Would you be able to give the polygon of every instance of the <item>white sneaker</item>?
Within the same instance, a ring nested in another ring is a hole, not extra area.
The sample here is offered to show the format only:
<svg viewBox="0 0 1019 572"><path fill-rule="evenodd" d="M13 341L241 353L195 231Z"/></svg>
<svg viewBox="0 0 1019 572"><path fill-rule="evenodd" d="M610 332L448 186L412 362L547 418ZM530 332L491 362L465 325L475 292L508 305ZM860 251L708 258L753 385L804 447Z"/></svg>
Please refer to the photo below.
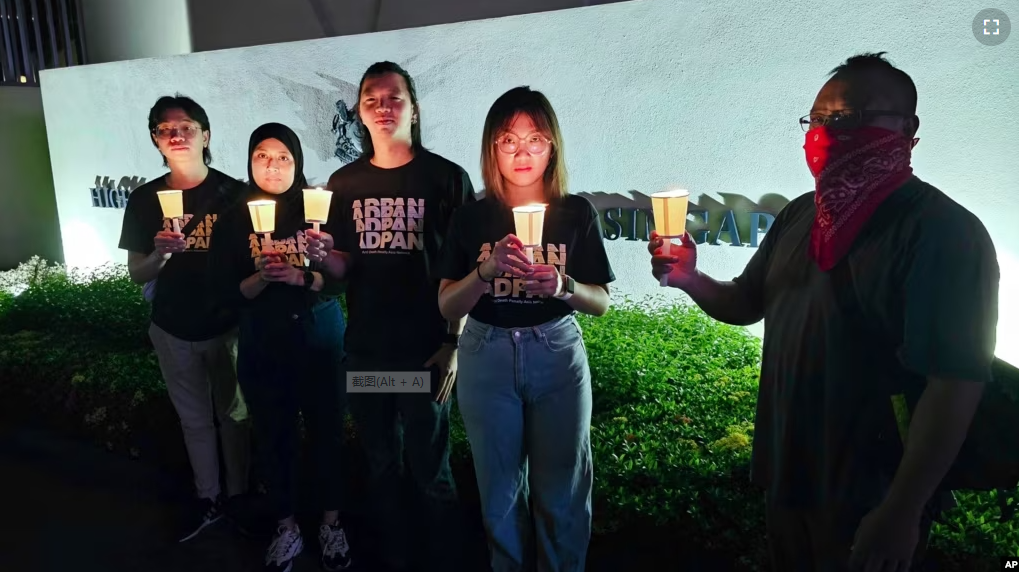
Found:
<svg viewBox="0 0 1019 572"><path fill-rule="evenodd" d="M298 526L290 529L281 525L267 551L265 565L265 572L290 572L294 561L303 549L303 540Z"/></svg>

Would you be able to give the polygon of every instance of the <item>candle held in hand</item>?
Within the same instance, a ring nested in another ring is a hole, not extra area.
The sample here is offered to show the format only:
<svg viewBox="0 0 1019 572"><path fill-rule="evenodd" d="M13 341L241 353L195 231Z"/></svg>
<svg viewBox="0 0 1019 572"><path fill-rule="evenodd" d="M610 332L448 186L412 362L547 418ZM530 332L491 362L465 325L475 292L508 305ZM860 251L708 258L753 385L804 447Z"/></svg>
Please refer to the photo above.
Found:
<svg viewBox="0 0 1019 572"><path fill-rule="evenodd" d="M156 192L165 219L171 219L175 233L180 233L180 220L184 217L183 208L183 192L180 190L166 190Z"/></svg>
<svg viewBox="0 0 1019 572"><path fill-rule="evenodd" d="M271 234L275 229L275 209L276 203L272 200L260 200L248 202L248 205L254 231L259 234L263 234L266 240L269 242Z"/></svg>
<svg viewBox="0 0 1019 572"><path fill-rule="evenodd" d="M662 255L669 255L672 238L682 238L686 231L686 224L688 211L689 191L682 189L674 189L651 194L652 207L656 230L664 243L661 251ZM663 275L660 281L660 286L667 287L668 275Z"/></svg>
<svg viewBox="0 0 1019 572"><path fill-rule="evenodd" d="M333 192L319 188L303 189L304 197L304 205L306 222L312 223L315 231L319 232L320 224L328 222L328 217L332 194Z"/></svg>
<svg viewBox="0 0 1019 572"><path fill-rule="evenodd" d="M534 264L534 248L539 247L541 243L546 206L541 204L533 204L513 208L516 235L524 245L527 258L529 263Z"/></svg>

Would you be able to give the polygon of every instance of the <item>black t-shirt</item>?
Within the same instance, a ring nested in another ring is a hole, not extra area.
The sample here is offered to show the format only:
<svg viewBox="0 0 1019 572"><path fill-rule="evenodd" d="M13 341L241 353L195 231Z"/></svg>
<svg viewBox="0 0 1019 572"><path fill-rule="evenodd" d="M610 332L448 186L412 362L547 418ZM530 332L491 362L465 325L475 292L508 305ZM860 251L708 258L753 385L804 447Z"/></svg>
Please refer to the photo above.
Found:
<svg viewBox="0 0 1019 572"><path fill-rule="evenodd" d="M235 323L235 316L224 308L218 306L210 288L208 276L208 254L214 227L222 210L232 204L244 188L244 184L211 167L206 178L198 187L183 191L184 220L179 221L182 230L195 214L204 211L208 213L188 235L186 250L171 256L158 275L152 307L151 320L159 327L175 337L189 341L201 341L211 339L228 331ZM156 192L169 189L164 176L144 184L131 193L125 210L119 247L127 251L150 255L154 250L154 237L160 230L173 231L172 221L164 219Z"/></svg>
<svg viewBox="0 0 1019 572"><path fill-rule="evenodd" d="M816 212L813 192L799 197L783 209L742 275L734 280L765 315L763 359L755 427L752 470L755 482L767 487L775 499L787 505L804 507L836 502L874 504L880 501L902 455L890 398L901 383L913 383L922 388L928 377L990 382L996 329L999 272L993 243L979 219L929 184L913 178L890 196L869 221L845 260L851 282L836 270L823 273L808 256L811 225Z"/></svg>
<svg viewBox="0 0 1019 572"><path fill-rule="evenodd" d="M325 274L323 290L319 292L285 283L269 283L255 299L246 299L240 291L240 283L257 272L256 263L264 251L271 249L283 255L290 264L303 270L315 271L319 268L306 257L308 242L304 231L312 226L305 222L303 199L300 189L290 190L282 195L272 195L255 188L249 188L242 200L221 216L216 228L216 241L210 252L210 270L220 302L228 307L237 308L266 323L290 320L295 316L306 316L314 306L338 295L341 290L340 283ZM247 205L247 201L273 199L276 203L276 231L270 234L271 245L263 235L255 233Z"/></svg>
<svg viewBox="0 0 1019 572"><path fill-rule="evenodd" d="M573 277L579 283L601 285L613 282L615 277L606 253L600 220L594 206L584 197L569 194L565 199L548 207L544 219L542 239L544 246L534 249L534 263L556 266L560 273ZM439 278L461 280L489 257L495 244L508 234L516 232L512 209L492 198L485 198L458 211L454 217L441 260ZM492 326L506 328L535 326L575 312L567 302L549 296L536 296L522 290L524 279L505 274L494 280L469 314L472 318Z"/></svg>
<svg viewBox="0 0 1019 572"><path fill-rule="evenodd" d="M399 168L385 169L374 166L368 159L360 159L341 168L330 177L328 188L334 192L329 221L322 229L334 235L337 249L352 255L352 263L347 275L348 326L345 347L354 356L386 362L402 361L425 362L440 348L449 327L438 308L438 280L432 276L452 214L463 205L474 201L474 190L468 175L460 166L431 152L419 150L413 160Z"/></svg>

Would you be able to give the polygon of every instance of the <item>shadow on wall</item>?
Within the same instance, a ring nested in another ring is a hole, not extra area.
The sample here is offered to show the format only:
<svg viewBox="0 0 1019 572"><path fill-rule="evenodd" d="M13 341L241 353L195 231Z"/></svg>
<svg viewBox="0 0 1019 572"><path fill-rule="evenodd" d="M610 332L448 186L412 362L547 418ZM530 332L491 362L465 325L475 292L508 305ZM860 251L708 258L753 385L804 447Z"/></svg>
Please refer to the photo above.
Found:
<svg viewBox="0 0 1019 572"><path fill-rule="evenodd" d="M20 87L0 87L0 196L0 242L4 247L0 252L0 270L11 269L35 254L49 261L64 262L40 88Z"/></svg>
<svg viewBox="0 0 1019 572"><path fill-rule="evenodd" d="M732 193L717 193L721 200L705 194L690 196L687 230L698 244L709 244L757 247L777 215L791 200L775 193L765 194L756 202L745 196ZM654 225L650 196L632 189L627 194L605 193L575 193L589 199L600 214L605 239L612 240L621 239L647 241Z"/></svg>

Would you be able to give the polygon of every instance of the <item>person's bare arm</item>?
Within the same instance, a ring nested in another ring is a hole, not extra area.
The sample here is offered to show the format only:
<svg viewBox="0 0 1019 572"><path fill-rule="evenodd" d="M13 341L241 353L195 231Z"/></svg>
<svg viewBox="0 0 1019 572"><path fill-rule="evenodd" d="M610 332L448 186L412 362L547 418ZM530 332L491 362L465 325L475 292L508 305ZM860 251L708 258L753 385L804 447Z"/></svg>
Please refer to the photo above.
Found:
<svg viewBox="0 0 1019 572"><path fill-rule="evenodd" d="M457 320L448 320L447 333L455 335L460 335L466 322L466 317L462 317Z"/></svg>
<svg viewBox="0 0 1019 572"><path fill-rule="evenodd" d="M575 292L565 303L569 305L574 309L582 313L594 316L602 316L607 312L610 304L610 297L607 285L598 285L584 284L577 282L575 285Z"/></svg>
<svg viewBox="0 0 1019 572"><path fill-rule="evenodd" d="M993 243L984 228L975 218L939 213L944 220L928 218L915 242L915 248L903 285L903 342L897 353L906 369L924 376L927 384L912 414L903 456L887 496L887 502L905 510L919 511L935 492L960 451L987 383L994 383L991 372L996 342L1000 272ZM958 292L967 292L960 299Z"/></svg>
<svg viewBox="0 0 1019 572"><path fill-rule="evenodd" d="M887 495L887 502L907 514L919 515L927 501L932 497L960 451L983 393L984 383L978 382L949 380L931 377L918 402L910 424L904 454Z"/></svg>
<svg viewBox="0 0 1019 572"><path fill-rule="evenodd" d="M244 297L249 300L256 298L264 290L268 284L268 282L262 279L262 272L256 272L241 282L240 287L241 292Z"/></svg>
<svg viewBox="0 0 1019 572"><path fill-rule="evenodd" d="M466 316L487 290L491 281L506 273L519 277L525 276L531 269L531 265L526 262L521 252L522 244L516 236L510 234L496 243L490 256L478 267L461 280L442 279L440 283L439 296L440 313L449 321L458 321Z"/></svg>
<svg viewBox="0 0 1019 572"><path fill-rule="evenodd" d="M285 282L289 281L296 282L299 276L303 283L303 271L283 261L279 255L271 254L258 258L256 262L256 272L243 280L240 284L240 290L242 295L249 300L256 298L271 282ZM323 283L321 275L316 278L320 290Z"/></svg>
<svg viewBox="0 0 1019 572"><path fill-rule="evenodd" d="M161 270L174 253L184 252L186 245L184 234L167 231L159 231L154 238L154 250L148 255L133 251L128 252L128 269L130 278L137 284L144 284L156 278Z"/></svg>
<svg viewBox="0 0 1019 572"><path fill-rule="evenodd" d="M281 281L282 279L267 280L262 271L253 274L242 281L240 285L240 289L243 296L248 299L253 299L263 292L267 285L273 281ZM314 292L321 292L326 284L322 273L312 271L313 281L310 290ZM300 272L300 279L294 279L293 285L303 287L303 271L299 269L295 272ZM283 271L276 271L278 276L282 277L287 274Z"/></svg>
<svg viewBox="0 0 1019 572"><path fill-rule="evenodd" d="M459 323L477 303L488 288L488 282L483 281L476 272L471 272L467 277L458 281L447 279L441 280L439 290L439 305L441 314L452 323Z"/></svg>
<svg viewBox="0 0 1019 572"><path fill-rule="evenodd" d="M668 275L668 285L683 290L707 314L714 319L731 325L746 326L760 321L764 316L762 297L764 272L770 248L772 232L767 235L761 248L756 252L740 277L733 281L719 281L697 270L697 245L688 234L683 235L681 244L671 244L668 255L661 254L664 240L653 231L647 248L652 256L652 273L656 280Z"/></svg>
<svg viewBox="0 0 1019 572"><path fill-rule="evenodd" d="M351 257L349 253L339 251L335 250L331 250L327 256L320 262L322 271L327 273L333 278L337 280L343 280L346 276L351 264Z"/></svg>
<svg viewBox="0 0 1019 572"><path fill-rule="evenodd" d="M704 312L716 320L732 325L745 326L756 323L763 319L763 310L754 306L736 282L730 281L718 281L698 271L690 277L690 281L681 287Z"/></svg>
<svg viewBox="0 0 1019 572"><path fill-rule="evenodd" d="M575 281L574 293L567 299L563 301L576 311L593 316L602 316L607 312L610 302L607 285L595 284L587 284ZM565 294L566 280L556 267L549 265L534 265L532 273L523 281L523 288L529 293L533 295L552 297Z"/></svg>
<svg viewBox="0 0 1019 572"><path fill-rule="evenodd" d="M159 251L154 251L148 255L136 252L128 252L128 267L129 275L132 281L137 284L145 284L155 279L170 257L170 254L160 254Z"/></svg>

